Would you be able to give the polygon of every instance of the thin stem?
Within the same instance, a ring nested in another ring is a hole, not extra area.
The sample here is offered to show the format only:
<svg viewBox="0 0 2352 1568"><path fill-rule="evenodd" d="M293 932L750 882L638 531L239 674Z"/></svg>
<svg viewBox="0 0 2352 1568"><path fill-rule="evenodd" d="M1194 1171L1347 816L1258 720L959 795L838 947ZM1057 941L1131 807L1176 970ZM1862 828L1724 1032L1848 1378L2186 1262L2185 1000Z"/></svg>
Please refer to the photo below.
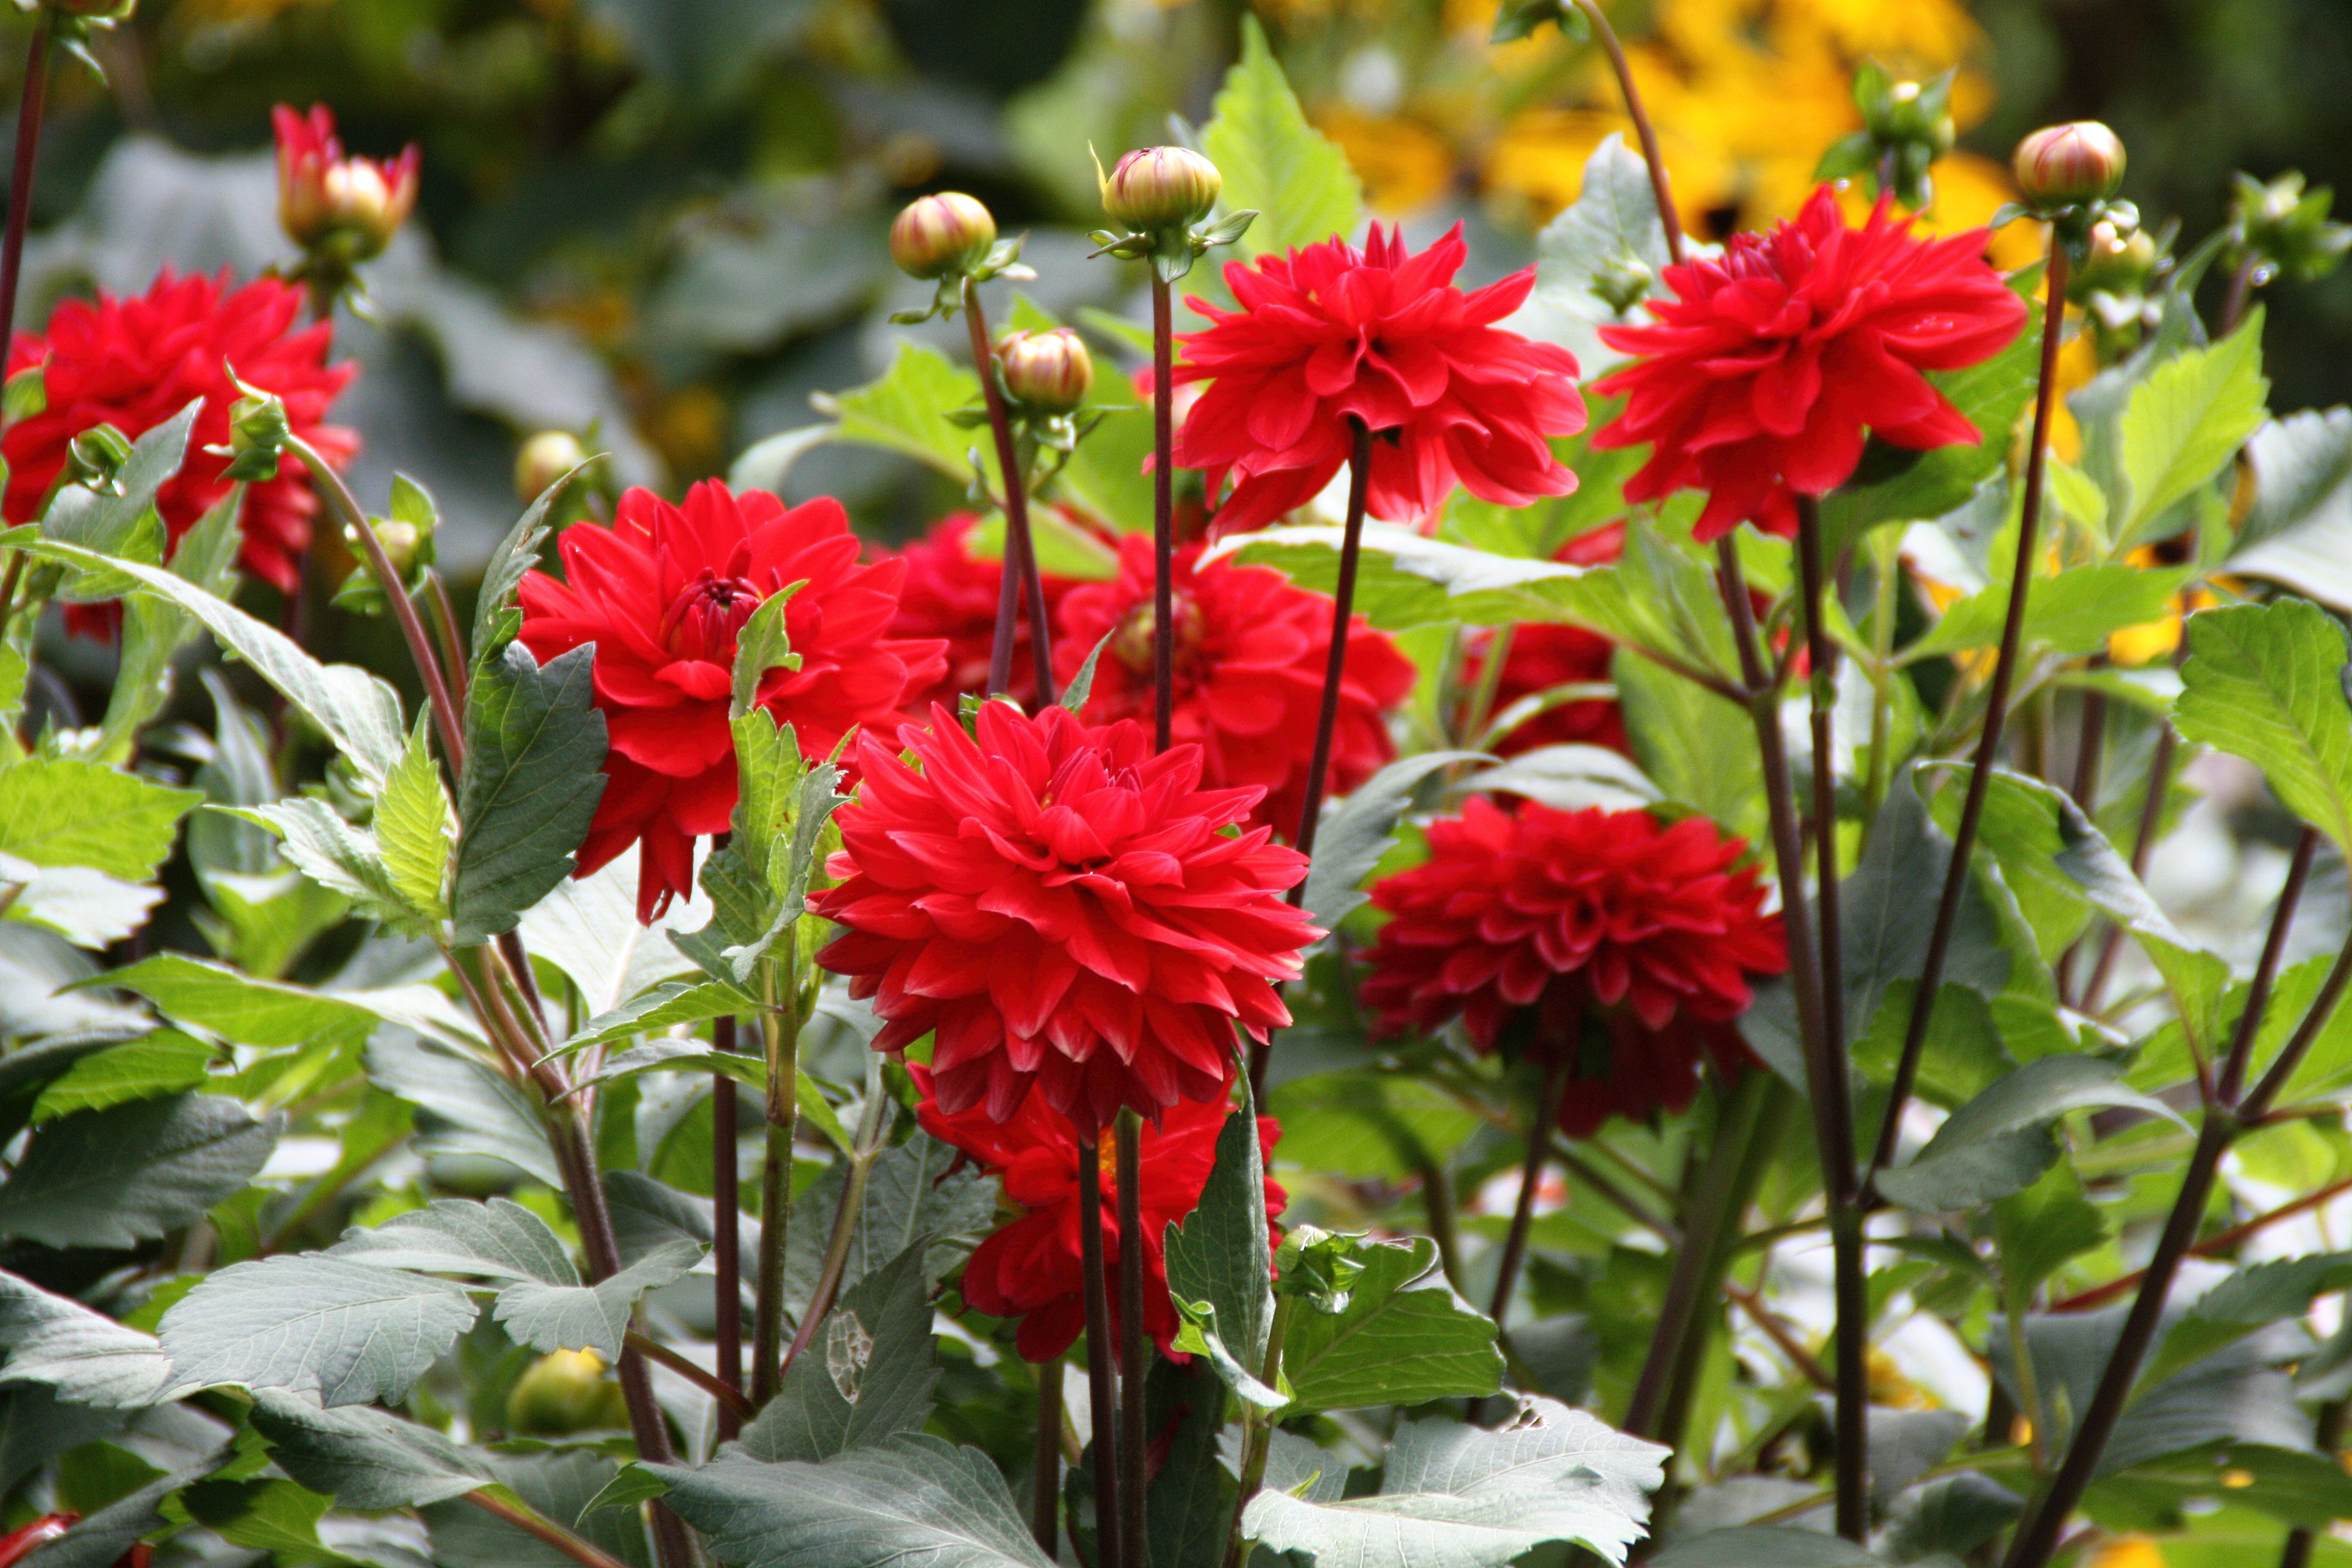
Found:
<svg viewBox="0 0 2352 1568"><path fill-rule="evenodd" d="M1872 626L1873 661L1870 674L1874 693L1869 769L1865 781L1863 816L1864 823L1874 822L1891 777L1891 759L1888 755L1893 715L1892 683L1900 677L1891 667L1900 574L1900 546L1890 531L1881 531L1872 542L1875 569Z"/></svg>
<svg viewBox="0 0 2352 1568"><path fill-rule="evenodd" d="M396 570L342 479L312 447L290 434L285 440L286 449L302 461L345 527L359 539L371 570L390 607L431 703L436 726L452 777L462 774L465 754L460 710L456 706L429 639Z"/></svg>
<svg viewBox="0 0 2352 1568"><path fill-rule="evenodd" d="M1609 59L1640 142L1671 258L1677 266L1684 261L1684 238L1671 195L1669 181L1657 138L1641 97L1626 55L1598 0L1576 0Z"/></svg>
<svg viewBox="0 0 2352 1568"><path fill-rule="evenodd" d="M1533 1118L1528 1131L1528 1146L1511 1225L1507 1232L1490 1304L1490 1315L1499 1326L1504 1322L1526 1249L1543 1169L1550 1157L1555 1129L1569 1075L1570 1053L1557 1050L1546 1060Z"/></svg>
<svg viewBox="0 0 2352 1568"><path fill-rule="evenodd" d="M1929 940L1912 1002L1905 1037L1864 1189L1895 1152L1904 1108L1914 1085L1968 877L1983 807L1999 757L2007 705L2020 657L2023 619L2038 559L2037 538L2044 489L2067 271L2066 251L2054 242L2049 251L2040 370L2010 598L1979 738Z"/></svg>
<svg viewBox="0 0 2352 1568"><path fill-rule="evenodd" d="M1122 1512L1118 1505L1120 1472L1118 1465L1116 1371L1104 1245L1099 1135L1075 1125L1080 1203L1081 1264L1084 1279L1095 1494L1096 1568L1124 1568Z"/></svg>
<svg viewBox="0 0 2352 1568"><path fill-rule="evenodd" d="M2038 1379L2025 1330L2026 1302L2014 1300L2007 1304L2005 1313L2013 1373L2029 1430L2029 1450L2032 1470L2038 1473L2044 1466L2046 1436L2049 1428L2048 1412L2041 1396Z"/></svg>
<svg viewBox="0 0 2352 1568"><path fill-rule="evenodd" d="M763 1406L781 1385L784 1271L791 1200L792 1152L797 1116L798 1046L801 1025L796 941L789 932L784 945L783 984L778 987L778 963L772 958L761 960L763 1006L761 1016L765 1056L765 1124L761 1244L755 1294L751 1395L754 1406Z"/></svg>
<svg viewBox="0 0 2352 1568"><path fill-rule="evenodd" d="M1155 265L1151 288L1153 318L1154 535L1155 585L1154 610L1154 747L1163 751L1171 744L1172 723L1173 604L1172 600L1173 503L1172 414L1175 391L1172 382L1172 305L1170 284L1160 277Z"/></svg>
<svg viewBox="0 0 2352 1568"><path fill-rule="evenodd" d="M478 1489L462 1494L465 1500L534 1537L585 1568L627 1568L619 1560L528 1507L507 1501L487 1489Z"/></svg>
<svg viewBox="0 0 2352 1568"><path fill-rule="evenodd" d="M1803 1377L1823 1391L1832 1391L1835 1385L1829 1373L1796 1337L1787 1324L1764 1301L1759 1293L1727 1280L1723 1287L1726 1296L1743 1310Z"/></svg>
<svg viewBox="0 0 2352 1568"><path fill-rule="evenodd" d="M1680 1246L1681 1230L1672 1220L1654 1212L1641 1201L1632 1198L1625 1190L1571 1148L1564 1147L1556 1150L1551 1157L1591 1189L1637 1223L1659 1236L1670 1247Z"/></svg>
<svg viewBox="0 0 2352 1568"><path fill-rule="evenodd" d="M1442 1160L1428 1158L1419 1170L1425 1222L1438 1252L1442 1270L1447 1281L1458 1290L1464 1279L1458 1229L1455 1221L1455 1194L1451 1175Z"/></svg>
<svg viewBox="0 0 2352 1568"><path fill-rule="evenodd" d="M2238 326L2250 304L2260 258L2250 253L2233 271L2224 298L2217 336L2226 337Z"/></svg>
<svg viewBox="0 0 2352 1568"><path fill-rule="evenodd" d="M754 1413L750 1403L739 1388L702 1367L674 1349L665 1346L635 1329L627 1330L624 1342L631 1350L672 1371L711 1395L724 1416L731 1416L736 1426Z"/></svg>
<svg viewBox="0 0 2352 1568"><path fill-rule="evenodd" d="M817 1327L830 1309L845 1274L865 1192L887 1125L884 1110L890 1102L882 1086L880 1056L869 1056L865 1100L821 1273L782 1362L787 1370L812 1340Z"/></svg>
<svg viewBox="0 0 2352 1568"><path fill-rule="evenodd" d="M2332 1016L2352 975L2352 939L2348 939L2329 970L2302 1022L2252 1092L2236 1107L2240 1120L2247 1123L2258 1122L2284 1087Z"/></svg>
<svg viewBox="0 0 2352 1568"><path fill-rule="evenodd" d="M742 1371L739 1165L740 1149L737 1084L723 1071L714 1077L713 1241L716 1369L718 1379L730 1389L741 1390ZM714 1049L732 1055L737 1049L738 1018L729 1014L713 1021ZM729 1427L740 1426L722 1403L719 1431L723 1439L739 1435Z"/></svg>
<svg viewBox="0 0 2352 1568"><path fill-rule="evenodd" d="M460 714L467 703L467 659L452 604L445 584L438 572L428 568L424 574L427 597L451 694Z"/></svg>
<svg viewBox="0 0 2352 1568"><path fill-rule="evenodd" d="M975 371L979 376L1000 467L1007 529L987 693L996 696L1009 689L1022 585L1028 585L1033 655L1041 702L1049 705L1055 700L1051 668L1050 629L1045 613L1042 583L1035 563L1024 477L976 283L965 277L961 290Z"/></svg>
<svg viewBox="0 0 2352 1568"><path fill-rule="evenodd" d="M2179 742L2168 717L2158 721L2158 731L2151 759L2140 816L2136 831L2130 862L2135 878L2144 878L2161 820ZM2095 1011L2119 955L2125 931L2120 924L2109 924L2091 975L2077 998L2077 1005L2085 1011ZM2176 668L2187 647L2185 633L2175 657Z"/></svg>
<svg viewBox="0 0 2352 1568"><path fill-rule="evenodd" d="M12 341L25 241L36 173L37 156L43 120L51 18L47 10L37 13L29 43L18 111L5 240L0 240L0 344Z"/></svg>
<svg viewBox="0 0 2352 1568"><path fill-rule="evenodd" d="M1061 1477L1060 1438L1063 1415L1064 1363L1057 1358L1037 1366L1037 1395L1032 1504L1032 1528L1034 1540L1049 1560L1058 1560Z"/></svg>
<svg viewBox="0 0 2352 1568"><path fill-rule="evenodd" d="M2315 1423L2314 1446L2323 1452L2336 1452L2343 1438L2348 1409L2352 1409L2345 1400L2337 1399L2322 1405ZM2287 1535L2280 1560L2280 1568L2308 1568L2315 1542L2315 1532L2308 1528L2297 1527Z"/></svg>
<svg viewBox="0 0 2352 1568"><path fill-rule="evenodd" d="M1122 1560L1130 1565L1146 1563L1145 1525L1146 1394L1149 1347L1145 1332L1144 1257L1140 1200L1140 1118L1132 1108L1122 1108L1116 1123L1117 1207L1119 1255L1121 1402L1119 1443Z"/></svg>
<svg viewBox="0 0 2352 1568"><path fill-rule="evenodd" d="M1244 1434L1239 1488L1223 1568L1240 1568L1245 1558L1248 1542L1242 1532L1247 1504L1263 1485L1270 1448L1272 1424L1269 1413L1252 1404L1244 1404ZM1261 1369L1261 1381L1276 1387L1287 1328L1298 1298L1286 1295L1277 1297L1269 1329L1266 1350Z"/></svg>
<svg viewBox="0 0 2352 1568"><path fill-rule="evenodd" d="M2272 1226L2322 1206L2352 1190L2352 1177L2329 1184L2196 1243L2190 1249L2191 1256L2216 1257L2226 1255L2247 1239ZM2047 1310L2053 1314L2093 1309L2128 1292L2146 1276L2143 1268L2054 1303Z"/></svg>
<svg viewBox="0 0 2352 1568"><path fill-rule="evenodd" d="M1816 920L1822 1017L1832 1068L1827 1079L1832 1134L1838 1150L1852 1150L1853 1126L1845 1026L1843 1013L1842 924L1839 900L1832 714L1835 694L1835 647L1827 633L1822 608L1825 589L1818 500L1801 493L1796 498L1804 628L1809 657L1811 760L1811 810L1818 863ZM1842 1164L1840 1178L1850 1184L1841 1197L1852 1202L1850 1156Z"/></svg>
<svg viewBox="0 0 2352 1568"><path fill-rule="evenodd" d="M2318 832L2306 825L2298 839L2233 1037L2215 1089L2222 1104L2234 1106L2241 1095L2251 1054L2283 956L2284 943L2306 883L2319 841Z"/></svg>

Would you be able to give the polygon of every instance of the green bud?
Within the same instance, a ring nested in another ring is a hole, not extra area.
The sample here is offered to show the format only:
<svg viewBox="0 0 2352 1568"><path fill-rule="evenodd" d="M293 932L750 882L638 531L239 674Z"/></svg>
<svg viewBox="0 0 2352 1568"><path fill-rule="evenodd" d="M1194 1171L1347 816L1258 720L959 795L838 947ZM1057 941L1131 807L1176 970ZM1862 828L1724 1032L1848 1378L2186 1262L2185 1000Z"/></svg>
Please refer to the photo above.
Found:
<svg viewBox="0 0 2352 1568"><path fill-rule="evenodd" d="M526 504L535 502L549 487L586 460L587 455L577 437L562 429L538 432L524 442L518 453L512 477L518 498Z"/></svg>
<svg viewBox="0 0 2352 1568"><path fill-rule="evenodd" d="M920 197L903 209L892 225L888 244L894 262L912 279L930 280L961 274L986 257L997 239L997 227L988 209L975 198L961 193L949 192Z"/></svg>
<svg viewBox="0 0 2352 1568"><path fill-rule="evenodd" d="M1130 152L1120 158L1109 174L1098 177L1105 211L1111 218L1134 231L1147 233L1184 226L1207 215L1222 192L1222 177L1213 162L1183 147L1165 146Z"/></svg>
<svg viewBox="0 0 2352 1568"><path fill-rule="evenodd" d="M283 402L275 395L245 383L231 369L231 379L243 395L230 408L231 437L226 452L232 459L225 473L229 479L251 482L267 482L277 478L283 447L291 431Z"/></svg>
<svg viewBox="0 0 2352 1568"><path fill-rule="evenodd" d="M2032 133L2018 145L2012 166L2019 187L2030 205L2043 209L2106 200L2119 190L2126 166L2126 148L2113 132L2101 122L2087 121L2048 127Z"/></svg>
<svg viewBox="0 0 2352 1568"><path fill-rule="evenodd" d="M69 479L92 489L115 489L117 477L131 454L131 443L126 436L112 424L101 424L74 437L68 446L67 468Z"/></svg>
<svg viewBox="0 0 2352 1568"><path fill-rule="evenodd" d="M1040 332L1013 331L1000 337L996 349L1008 394L1028 409L1050 415L1067 415L1082 405L1094 380L1090 354L1076 332L1066 328Z"/></svg>
<svg viewBox="0 0 2352 1568"><path fill-rule="evenodd" d="M2233 246L2242 258L2253 261L2262 282L2281 270L2306 282L2332 272L2352 247L2352 226L2328 220L2333 191L2326 186L2305 192L2304 175L2290 170L2266 184L2243 174L2234 176L2229 229Z"/></svg>

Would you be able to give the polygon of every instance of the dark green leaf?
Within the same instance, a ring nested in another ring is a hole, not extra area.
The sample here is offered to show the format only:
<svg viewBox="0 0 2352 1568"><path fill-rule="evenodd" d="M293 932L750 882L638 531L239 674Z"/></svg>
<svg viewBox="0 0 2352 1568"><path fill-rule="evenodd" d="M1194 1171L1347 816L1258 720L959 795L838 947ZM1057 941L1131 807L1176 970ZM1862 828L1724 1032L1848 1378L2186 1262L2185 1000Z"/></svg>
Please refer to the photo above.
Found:
<svg viewBox="0 0 2352 1568"><path fill-rule="evenodd" d="M1327 805L1316 837L1316 852L1307 878L1304 907L1314 922L1328 931L1368 898L1358 887L1394 843L1394 826L1423 781L1436 771L1457 763L1485 760L1483 752L1440 750L1421 753L1387 764L1339 803Z"/></svg>
<svg viewBox="0 0 2352 1568"><path fill-rule="evenodd" d="M541 543L548 531L547 516L568 485L595 458L590 458L556 480L530 504L493 551L484 573L475 611L470 654L477 671L485 667L519 624L509 625L509 607L524 577L537 563Z"/></svg>
<svg viewBox="0 0 2352 1568"><path fill-rule="evenodd" d="M929 1279L938 1279L957 1264L994 1221L998 1184L968 1167L950 1173L961 1160L956 1150L919 1131L877 1157L851 1237L842 1284L845 1290L918 1241L928 1239L925 1268ZM811 1297L827 1245L830 1215L836 1210L846 1173L845 1162L836 1161L795 1202L800 1213L827 1216L824 1222L793 1225L787 1248L785 1295L796 1311Z"/></svg>
<svg viewBox="0 0 2352 1568"><path fill-rule="evenodd" d="M0 1366L0 1385L36 1384L56 1390L59 1396L77 1404L131 1408L150 1405L168 1373L169 1364L157 1341L65 1297L56 1295L10 1273L0 1271L0 1345L6 1346L5 1366Z"/></svg>
<svg viewBox="0 0 2352 1568"><path fill-rule="evenodd" d="M317 1394L327 1406L400 1400L426 1368L474 1323L478 1310L465 1286L423 1275L316 1254L278 1256L229 1266L209 1276L165 1313L158 1333L172 1361L174 1389L193 1389L225 1384Z"/></svg>
<svg viewBox="0 0 2352 1568"><path fill-rule="evenodd" d="M286 1473L310 1489L334 1497L342 1507L373 1510L428 1504L493 1483L485 1468L488 1456L466 1450L436 1430L363 1405L326 1410L309 1400L279 1390L257 1390L249 1423L272 1446L272 1458Z"/></svg>
<svg viewBox="0 0 2352 1568"><path fill-rule="evenodd" d="M650 1568L651 1559L638 1510L630 1509L586 1511L593 1500L623 1475L643 1473L624 1468L610 1457L592 1449L577 1448L548 1452L467 1454L467 1458L541 1516L585 1538L593 1545L635 1568ZM461 1500L449 1499L421 1510L431 1534L434 1562L441 1568L574 1568L574 1560L510 1523Z"/></svg>
<svg viewBox="0 0 2352 1568"><path fill-rule="evenodd" d="M217 1459L159 1478L84 1519L64 1535L36 1549L19 1562L27 1568L108 1568L140 1540L162 1531L168 1523L161 1509L166 1498L210 1472Z"/></svg>
<svg viewBox="0 0 2352 1568"><path fill-rule="evenodd" d="M381 1031L369 1044L364 1058L367 1075L379 1088L417 1107L420 1134L415 1146L420 1152L484 1154L502 1159L558 1189L564 1184L534 1106L512 1083L479 1062L435 1048L399 1031Z"/></svg>
<svg viewBox="0 0 2352 1568"><path fill-rule="evenodd" d="M514 1340L541 1352L589 1349L609 1364L619 1361L625 1335L638 1298L646 1291L676 1281L700 1260L703 1247L682 1240L663 1245L595 1285L551 1284L534 1279L520 1280L500 1291L494 1303L494 1316Z"/></svg>
<svg viewBox="0 0 2352 1568"><path fill-rule="evenodd" d="M521 914L568 876L604 786L605 721L593 703L593 648L577 648L541 667L520 644L510 644L481 669L470 689L466 722L467 759L458 790L459 838L450 901L459 943L478 942L514 928Z"/></svg>
<svg viewBox="0 0 2352 1568"><path fill-rule="evenodd" d="M81 1113L47 1123L35 1132L15 1170L0 1189L0 1234L20 1236L51 1247L126 1247L163 1237L239 1191L268 1160L283 1123L282 1116L258 1121L237 1101L206 1094L191 1093Z"/></svg>
<svg viewBox="0 0 2352 1568"><path fill-rule="evenodd" d="M1924 1149L1907 1164L1880 1173L1878 1189L1896 1203L1917 1211L1963 1211L2014 1194L2032 1184L2057 1156L2049 1127L2070 1110L2121 1106L2176 1120L2169 1108L2124 1085L2118 1064L2084 1055L2057 1055L2033 1061L2008 1075L1952 1113Z"/></svg>
<svg viewBox="0 0 2352 1568"><path fill-rule="evenodd" d="M1215 1162L1194 1211L1178 1226L1168 1226L1164 1237L1167 1285L1183 1323L1177 1339L1178 1348L1203 1354L1224 1381L1252 1403L1276 1409L1286 1400L1262 1380L1273 1299L1265 1260L1271 1257L1259 1129L1244 1079L1243 1106L1230 1111L1216 1141Z"/></svg>
<svg viewBox="0 0 2352 1568"><path fill-rule="evenodd" d="M1652 1568L1878 1568L1880 1560L1858 1545L1822 1532L1781 1526L1742 1526L1684 1538L1649 1560Z"/></svg>
<svg viewBox="0 0 2352 1568"><path fill-rule="evenodd" d="M322 1255L383 1268L430 1273L457 1273L500 1280L531 1280L556 1286L576 1286L580 1279L560 1239L536 1214L501 1196L485 1202L436 1198L426 1207L403 1213L373 1228L353 1227Z"/></svg>
<svg viewBox="0 0 2352 1568"><path fill-rule="evenodd" d="M1423 1237L1363 1244L1357 1256L1363 1265L1344 1312L1334 1317L1302 1309L1293 1313L1281 1360L1295 1412L1341 1409L1491 1394L1499 1387L1503 1368L1493 1323L1459 1299L1436 1268L1436 1245Z"/></svg>
<svg viewBox="0 0 2352 1568"><path fill-rule="evenodd" d="M928 1416L939 1373L932 1342L929 1273L920 1241L842 1293L802 1354L789 1367L777 1395L740 1434L741 1451L766 1461L818 1461L852 1449L870 1447L898 1433L919 1430Z"/></svg>

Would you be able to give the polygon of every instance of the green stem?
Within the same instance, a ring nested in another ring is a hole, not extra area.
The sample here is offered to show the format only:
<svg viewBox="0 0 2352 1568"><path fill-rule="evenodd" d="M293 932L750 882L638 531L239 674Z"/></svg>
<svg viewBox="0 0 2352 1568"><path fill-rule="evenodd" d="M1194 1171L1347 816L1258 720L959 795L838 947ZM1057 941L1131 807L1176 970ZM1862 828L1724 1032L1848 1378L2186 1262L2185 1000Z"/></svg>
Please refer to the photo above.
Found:
<svg viewBox="0 0 2352 1568"><path fill-rule="evenodd" d="M1103 1238L1099 1131L1089 1132L1074 1121L1080 1204L1080 1233L1093 1457L1096 1558L1095 1568L1124 1568L1118 1457L1117 1373Z"/></svg>
<svg viewBox="0 0 2352 1568"><path fill-rule="evenodd" d="M2045 1447L2049 1423L2025 1331L2026 1303L2021 1300L2009 1303L2005 1310L2013 1372L2018 1384L2019 1397L2030 1431L2029 1449L2032 1467L2038 1473L2045 1464Z"/></svg>
<svg viewBox="0 0 2352 1568"><path fill-rule="evenodd" d="M793 1136L797 1117L798 1045L801 1026L797 932L787 932L782 966L772 956L761 961L763 1007L761 1014L765 1059L765 1124L761 1242L755 1296L751 1397L754 1407L763 1406L780 1386L782 1369L784 1267L790 1212Z"/></svg>
<svg viewBox="0 0 2352 1568"><path fill-rule="evenodd" d="M1486 738L1486 730L1494 710L1503 669L1515 640L1516 625L1507 624L1494 630L1483 657L1479 675L1459 731L1464 745L1475 746Z"/></svg>
<svg viewBox="0 0 2352 1568"><path fill-rule="evenodd" d="M1239 1488L1223 1568L1240 1568L1246 1558L1250 1543L1244 1534L1244 1523L1247 1504L1263 1485L1271 1444L1272 1414L1252 1404L1244 1402L1244 1434ZM1259 1376L1269 1387L1278 1386L1282 1351L1297 1297L1286 1295L1277 1298L1269 1329L1265 1353Z"/></svg>
<svg viewBox="0 0 2352 1568"><path fill-rule="evenodd" d="M1901 567L1899 532L1882 530L1873 537L1872 546L1876 566L1873 616L1873 658L1869 673L1874 693L1869 772L1866 777L1863 817L1865 824L1874 821L1891 779L1892 760L1887 753L1891 739L1894 680L1902 679L1892 664Z"/></svg>
<svg viewBox="0 0 2352 1568"><path fill-rule="evenodd" d="M880 1152L882 1135L887 1124L882 1111L889 1100L883 1089L880 1070L882 1058L870 1052L866 1097L849 1159L848 1172L836 1210L822 1271L782 1361L787 1370L814 1337L816 1328L830 1309L842 1280L872 1168Z"/></svg>
<svg viewBox="0 0 2352 1568"><path fill-rule="evenodd" d="M718 1377L726 1385L740 1392L742 1386L742 1338L740 1283L740 1196L739 1187L740 1141L737 1084L731 1077L722 1071L713 1078L714 1159L713 1165L714 1360ZM725 1015L713 1022L713 1049L729 1054L736 1052L738 1019ZM738 1419L723 1405L719 1418L722 1438L736 1436Z"/></svg>
<svg viewBox="0 0 2352 1568"><path fill-rule="evenodd" d="M627 1568L623 1563L531 1509L487 1489L478 1489L462 1494L465 1500L522 1531L585 1568Z"/></svg>

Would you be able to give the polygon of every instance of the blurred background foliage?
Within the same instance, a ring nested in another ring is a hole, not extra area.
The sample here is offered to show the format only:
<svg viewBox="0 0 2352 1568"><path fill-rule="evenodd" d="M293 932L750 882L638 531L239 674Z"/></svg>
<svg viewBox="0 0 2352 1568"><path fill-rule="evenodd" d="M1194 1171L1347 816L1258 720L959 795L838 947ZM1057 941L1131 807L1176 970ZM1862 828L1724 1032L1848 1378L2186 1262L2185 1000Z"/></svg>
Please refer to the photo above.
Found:
<svg viewBox="0 0 2352 1568"><path fill-rule="evenodd" d="M425 160L419 218L371 272L375 321L343 321L340 346L365 367L339 414L365 438L357 490L378 498L396 468L426 482L449 519L443 560L465 575L513 512L508 477L517 442L543 426L593 431L624 481L682 487L765 436L814 421L808 399L878 375L905 331L886 320L929 293L889 269L884 226L908 195L952 185L987 199L1008 232L1028 228L1041 304L1119 306L1139 280L1083 253L1097 213L1088 153L1166 139L1170 115L1198 124L1238 43L1245 0L150 0L99 48L113 87L61 67L37 184L26 322L68 289L142 289L160 264L252 272L291 258L275 226L267 115L274 101L330 103L352 149L383 155L414 140ZM2023 130L2058 118L2104 118L2132 149L2126 195L2196 238L2221 221L2231 173L2302 168L2316 184L2352 178L2352 104L2340 78L2352 51L2352 3L2325 0L1635 0L1612 6L1662 128L1686 223L1715 237L1793 211L1825 146L1859 123L1850 82L1865 59L1916 78L1955 67L1959 145L1937 165L1937 225L1979 223L2007 196L2006 153ZM1496 0L1255 0L1314 121L1349 153L1377 210L1420 234L1466 222L1476 282L1528 263L1538 227L1575 195L1587 153L1624 120L1601 58L1551 30L1501 47L1486 43ZM2267 346L2279 410L2343 400L2352 362L2352 274L2273 290ZM835 446L794 469L793 489L841 493L879 537L904 536L956 502L951 483L890 453ZM2034 248L2021 225L1996 244L2012 264ZM22 21L4 52L21 69Z"/></svg>

